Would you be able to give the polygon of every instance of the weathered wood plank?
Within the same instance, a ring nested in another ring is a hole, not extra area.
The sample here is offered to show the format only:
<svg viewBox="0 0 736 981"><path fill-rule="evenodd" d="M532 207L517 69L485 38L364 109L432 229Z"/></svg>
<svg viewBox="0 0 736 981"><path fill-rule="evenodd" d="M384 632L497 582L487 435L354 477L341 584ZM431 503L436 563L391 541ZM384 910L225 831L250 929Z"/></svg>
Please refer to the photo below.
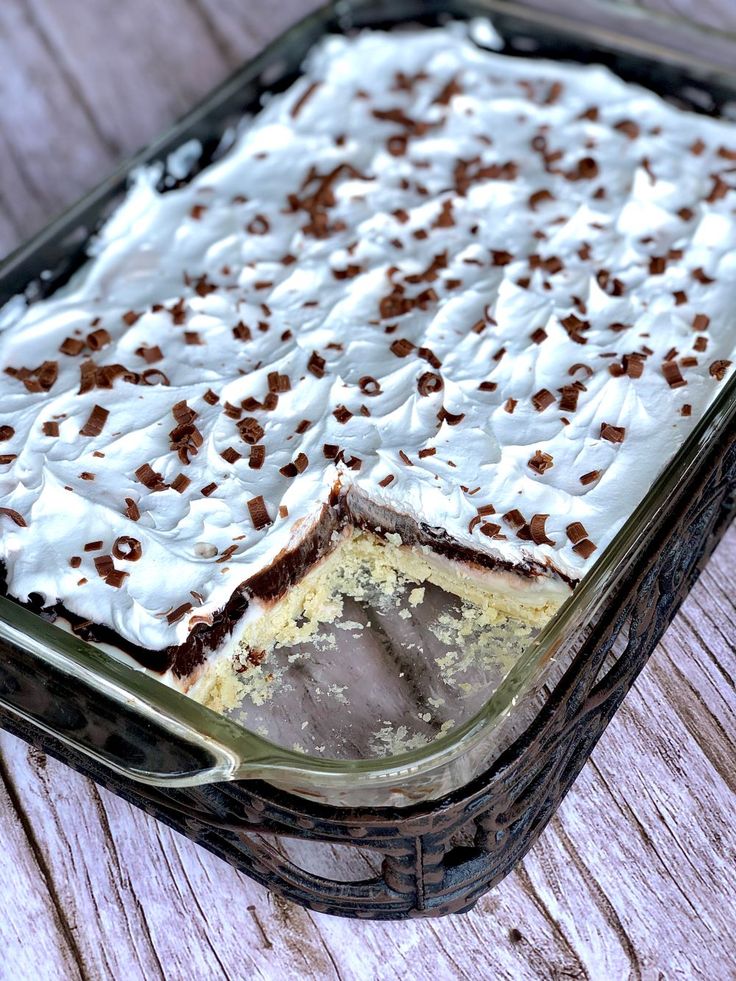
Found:
<svg viewBox="0 0 736 981"><path fill-rule="evenodd" d="M0 978L9 981L14 978L30 978L49 979L54 977L81 978L78 952L65 910L59 906L58 899L48 878L48 866L35 845L34 832L29 825L23 802L8 783L4 762L0 758L0 814L2 818L2 860L0 864L0 898L3 926L1 932L3 955L0 959ZM22 900L22 916L13 915Z"/></svg>

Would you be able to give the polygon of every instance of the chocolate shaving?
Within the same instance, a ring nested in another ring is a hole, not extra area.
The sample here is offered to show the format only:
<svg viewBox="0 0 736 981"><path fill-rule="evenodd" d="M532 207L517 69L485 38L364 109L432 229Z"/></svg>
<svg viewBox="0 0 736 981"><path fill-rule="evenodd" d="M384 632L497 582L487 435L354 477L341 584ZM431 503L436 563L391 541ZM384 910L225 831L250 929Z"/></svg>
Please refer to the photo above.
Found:
<svg viewBox="0 0 736 981"><path fill-rule="evenodd" d="M666 270L667 261L665 257L651 257L649 261L649 271L650 275L662 275Z"/></svg>
<svg viewBox="0 0 736 981"><path fill-rule="evenodd" d="M640 128L638 124L632 120L626 119L614 124L614 128L625 135L632 140L636 139L640 134Z"/></svg>
<svg viewBox="0 0 736 981"><path fill-rule="evenodd" d="M232 328L232 332L235 339L243 341L250 341L252 338L252 333L249 327L241 321L236 326Z"/></svg>
<svg viewBox="0 0 736 981"><path fill-rule="evenodd" d="M700 332L707 330L710 324L710 317L702 313L698 313L694 318L692 324L693 330Z"/></svg>
<svg viewBox="0 0 736 981"><path fill-rule="evenodd" d="M436 455L437 451L435 447L429 447L418 450L418 458L422 459Z"/></svg>
<svg viewBox="0 0 736 981"><path fill-rule="evenodd" d="M537 545L553 545L556 543L548 537L545 530L545 523L549 516L548 514L535 514L531 519L529 525L529 529L532 541Z"/></svg>
<svg viewBox="0 0 736 981"><path fill-rule="evenodd" d="M126 508L124 512L129 519L137 522L140 518L140 512L137 504L133 498L125 498Z"/></svg>
<svg viewBox="0 0 736 981"><path fill-rule="evenodd" d="M418 356L429 363L438 372L442 365L443 364L430 348L424 347L420 347L417 352Z"/></svg>
<svg viewBox="0 0 736 981"><path fill-rule="evenodd" d="M249 467L256 470L261 469L265 461L265 457L266 453L265 448L262 444L252 445L249 456ZM235 451L231 451L236 454L236 458L240 458L240 454ZM227 462L235 462L232 458ZM225 452L221 455L225 456Z"/></svg>
<svg viewBox="0 0 736 981"><path fill-rule="evenodd" d="M105 578L115 571L112 557L108 555L94 557L94 563L97 573L101 578Z"/></svg>
<svg viewBox="0 0 736 981"><path fill-rule="evenodd" d="M555 397L548 389L542 388L530 398L535 409L539 412L543 411L555 402Z"/></svg>
<svg viewBox="0 0 736 981"><path fill-rule="evenodd" d="M598 480L602 472L598 470L594 470L583 475L579 478L582 485L587 485L594 482Z"/></svg>
<svg viewBox="0 0 736 981"><path fill-rule="evenodd" d="M256 418L252 417L247 417L237 423L237 427L241 437L248 444L253 445L260 442L265 434L265 431Z"/></svg>
<svg viewBox="0 0 736 981"><path fill-rule="evenodd" d="M235 543L225 548L219 558L215 561L219 564L221 564L228 560L237 550L238 547Z"/></svg>
<svg viewBox="0 0 736 981"><path fill-rule="evenodd" d="M596 546L588 539L586 538L573 545L573 551L584 559L588 559L596 549Z"/></svg>
<svg viewBox="0 0 736 981"><path fill-rule="evenodd" d="M728 183L719 174L712 175L713 185L706 199L707 203L714 203L725 198L731 189Z"/></svg>
<svg viewBox="0 0 736 981"><path fill-rule="evenodd" d="M432 372L425 372L418 378L417 387L420 395L424 397L437 393L443 389L443 382L440 376Z"/></svg>
<svg viewBox="0 0 736 981"><path fill-rule="evenodd" d="M564 176L570 181L589 180L598 176L599 172L599 168L596 160L592 157L588 156L583 158L578 161L574 168L567 172Z"/></svg>
<svg viewBox="0 0 736 981"><path fill-rule="evenodd" d="M212 495L218 488L218 483L212 482L205 486L200 489L200 492L203 496L208 497Z"/></svg>
<svg viewBox="0 0 736 981"><path fill-rule="evenodd" d="M526 520L518 509L513 509L502 515L503 520L514 528L521 528L526 524Z"/></svg>
<svg viewBox="0 0 736 981"><path fill-rule="evenodd" d="M3 515L9 518L19 527L27 527L27 523L22 515L16 510L6 507L0 507L0 515Z"/></svg>
<svg viewBox="0 0 736 981"><path fill-rule="evenodd" d="M687 381L683 378L679 367L675 361L664 361L662 365L662 371L667 382L670 388L677 388L686 385Z"/></svg>
<svg viewBox="0 0 736 981"><path fill-rule="evenodd" d="M69 337L67 337L62 343L59 348L60 353L70 356L75 356L80 354L85 347L85 342L80 339Z"/></svg>
<svg viewBox="0 0 736 981"><path fill-rule="evenodd" d="M5 367L5 373L21 381L28 392L37 393L50 390L58 377L58 363L54 361L45 361L36 369Z"/></svg>
<svg viewBox="0 0 736 981"><path fill-rule="evenodd" d="M510 252L502 250L492 250L491 253L492 265L498 267L503 267L513 262L515 257Z"/></svg>
<svg viewBox="0 0 736 981"><path fill-rule="evenodd" d="M569 540L574 544L576 544L587 537L587 531L581 522L573 522L567 526L566 531Z"/></svg>
<svg viewBox="0 0 736 981"><path fill-rule="evenodd" d="M269 392L274 393L284 393L290 391L291 385L289 377L276 371L268 372L267 381Z"/></svg>
<svg viewBox="0 0 736 981"><path fill-rule="evenodd" d="M377 379L367 375L360 378L358 382L359 387L362 393L367 396L376 396L381 394L381 386Z"/></svg>
<svg viewBox="0 0 736 981"><path fill-rule="evenodd" d="M553 467L554 463L553 456L538 449L528 461L528 466L537 473L541 475Z"/></svg>
<svg viewBox="0 0 736 981"><path fill-rule="evenodd" d="M402 461L408 466L413 466L414 464L404 450L398 450L398 454Z"/></svg>
<svg viewBox="0 0 736 981"><path fill-rule="evenodd" d="M531 194L528 199L528 203L530 208L535 211L537 210L538 206L544 202L554 200L554 195L548 190L542 189Z"/></svg>
<svg viewBox="0 0 736 981"><path fill-rule="evenodd" d="M333 415L340 424L345 424L353 417L353 413L343 405L338 405L333 411Z"/></svg>
<svg viewBox="0 0 736 981"><path fill-rule="evenodd" d="M103 429L109 415L109 411L98 405L94 405L89 417L84 426L80 429L79 434L86 437L94 437L99 436Z"/></svg>
<svg viewBox="0 0 736 981"><path fill-rule="evenodd" d="M495 538L501 530L501 526L499 524L488 522L483 522L480 527L480 532L488 537Z"/></svg>
<svg viewBox="0 0 736 981"><path fill-rule="evenodd" d="M715 282L715 279L708 276L702 268L703 267L698 267L692 271L692 275L695 280L704 285L709 285Z"/></svg>
<svg viewBox="0 0 736 981"><path fill-rule="evenodd" d="M590 323L574 314L570 314L559 321L572 341L581 344L586 344L587 340L582 333L590 328Z"/></svg>
<svg viewBox="0 0 736 981"><path fill-rule="evenodd" d="M159 346L140 346L135 350L135 354L143 358L145 362L151 364L163 359L163 354Z"/></svg>
<svg viewBox="0 0 736 981"><path fill-rule="evenodd" d="M622 443L624 440L626 431L624 427L618 427L605 422L601 424L600 433L600 438L601 438L614 443Z"/></svg>
<svg viewBox="0 0 736 981"><path fill-rule="evenodd" d="M89 348L94 351L97 351L111 343L111 337L107 330L101 328L92 332L87 336L86 341Z"/></svg>
<svg viewBox="0 0 736 981"><path fill-rule="evenodd" d="M121 570L114 570L105 577L105 582L106 584L115 588L120 588L129 574Z"/></svg>
<svg viewBox="0 0 736 981"><path fill-rule="evenodd" d="M453 174L456 192L464 198L472 184L483 181L492 180L514 181L518 175L519 167L513 160L502 163L483 164L479 156L468 160L457 159Z"/></svg>
<svg viewBox="0 0 736 981"><path fill-rule="evenodd" d="M247 224L246 229L250 234L257 235L266 235L270 230L270 223L267 217L262 214L258 214Z"/></svg>
<svg viewBox="0 0 736 981"><path fill-rule="evenodd" d="M194 425L193 420L198 417L196 411L187 406L186 401L176 403L172 410L175 418L179 424L169 433L170 448L177 452L180 461L185 464L189 464L191 456L196 455L203 444L203 438L198 428Z"/></svg>
<svg viewBox="0 0 736 981"><path fill-rule="evenodd" d="M116 539L112 548L112 553L113 557L119 560L138 561L142 555L142 548L141 544L137 539L127 536L121 536Z"/></svg>
<svg viewBox="0 0 736 981"><path fill-rule="evenodd" d="M301 110L307 102L320 86L320 81L314 81L308 85L306 89L302 93L295 101L290 110L290 114L292 118L296 119Z"/></svg>
<svg viewBox="0 0 736 981"><path fill-rule="evenodd" d="M181 605L166 615L166 618L169 625L172 625L182 619L187 613L193 609L193 604L190 602L186 602Z"/></svg>
<svg viewBox="0 0 736 981"><path fill-rule="evenodd" d="M645 360L645 356L635 351L630 354L625 354L622 359L622 367L625 374L631 378L639 378L643 373Z"/></svg>
<svg viewBox="0 0 736 981"><path fill-rule="evenodd" d="M395 339L390 346L390 349L394 355L401 358L405 357L414 349L415 345L407 339Z"/></svg>
<svg viewBox="0 0 736 981"><path fill-rule="evenodd" d="M157 369L147 369L142 373L141 377L143 384L151 386L158 385L169 386L170 383L168 377L161 371Z"/></svg>
<svg viewBox="0 0 736 981"><path fill-rule="evenodd" d="M711 363L709 367L709 374L717 380L720 381L725 377L725 373L732 363L730 360L720 359L722 360L717 360Z"/></svg>
<svg viewBox="0 0 736 981"><path fill-rule="evenodd" d="M395 479L395 475L389 474L383 478L378 482L380 486L385 488L391 484Z"/></svg>
<svg viewBox="0 0 736 981"><path fill-rule="evenodd" d="M339 446L332 444L325 443L323 446L323 454L326 459L335 460L339 453Z"/></svg>
<svg viewBox="0 0 736 981"><path fill-rule="evenodd" d="M191 485L191 479L183 474L179 474L171 483L171 488L181 494Z"/></svg>
<svg viewBox="0 0 736 981"><path fill-rule="evenodd" d="M496 390L498 386L497 383L489 381L484 381L479 384L478 389L485 392L492 392Z"/></svg>
<svg viewBox="0 0 736 981"><path fill-rule="evenodd" d="M11 439L15 434L15 430L11 426L7 425L2 425L0 428L0 441L7 441Z"/></svg>
<svg viewBox="0 0 736 981"><path fill-rule="evenodd" d="M561 390L561 396L559 405L560 411L571 412L576 411L579 397L579 389L574 385L564 385Z"/></svg>
<svg viewBox="0 0 736 981"><path fill-rule="evenodd" d="M220 454L228 463L233 464L239 459L241 458L241 454L232 447L228 447ZM253 450L251 450L251 459L253 456Z"/></svg>
<svg viewBox="0 0 736 981"><path fill-rule="evenodd" d="M307 370L309 371L318 378L322 378L325 373L325 366L326 362L324 358L319 355L316 351L313 351L307 364Z"/></svg>
<svg viewBox="0 0 736 981"><path fill-rule="evenodd" d="M42 431L44 435L51 437L59 437L59 426L58 422L54 421L47 421L42 424Z"/></svg>
<svg viewBox="0 0 736 981"><path fill-rule="evenodd" d="M96 540L84 544L83 548L85 552L97 551L103 548L103 542L100 540Z"/></svg>
<svg viewBox="0 0 736 981"><path fill-rule="evenodd" d="M273 523L266 508L263 496L260 495L247 502L248 511L255 530L259 530Z"/></svg>
<svg viewBox="0 0 736 981"><path fill-rule="evenodd" d="M454 414L448 411L443 407L437 412L437 417L440 423L445 422L450 426L457 426L465 417L465 413Z"/></svg>
<svg viewBox="0 0 736 981"><path fill-rule="evenodd" d="M512 398L508 398L504 404L504 411L510 414L513 414L518 403L518 400Z"/></svg>
<svg viewBox="0 0 736 981"><path fill-rule="evenodd" d="M168 488L168 484L164 481L162 474L153 470L149 463L145 463L135 470L135 477L148 489L154 492L162 491Z"/></svg>

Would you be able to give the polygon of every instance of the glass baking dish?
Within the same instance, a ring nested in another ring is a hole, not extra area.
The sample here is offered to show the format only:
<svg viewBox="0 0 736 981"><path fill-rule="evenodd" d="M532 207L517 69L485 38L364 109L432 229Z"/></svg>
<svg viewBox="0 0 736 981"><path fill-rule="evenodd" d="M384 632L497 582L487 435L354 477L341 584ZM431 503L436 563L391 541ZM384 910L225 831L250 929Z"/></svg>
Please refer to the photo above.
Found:
<svg viewBox="0 0 736 981"><path fill-rule="evenodd" d="M377 759L331 759L285 749L116 660L6 598L0 596L0 708L126 778L152 787L173 788L236 780L262 780L292 793L335 805L399 806L439 797L467 783L489 765L533 719L546 696L541 682L552 688L572 662L592 626L611 616L622 601L620 585L632 563L645 552L668 518L668 506L678 489L691 478L707 449L717 444L736 417L736 377L731 378L621 531L571 597L521 654L483 707L463 724L419 749ZM341 0L314 13L280 37L151 146L124 164L111 177L0 264L0 305L17 292L42 297L64 282L83 261L85 242L119 199L131 169L145 162L163 160L189 140L198 139L204 147L201 165L214 156L224 133L267 91L281 90L292 81L307 50L328 31L420 21L431 24L448 15L457 18L490 17L509 54L602 62L627 79L646 85L697 111L736 118L736 73L717 67L729 51L736 55L736 39L716 37L713 57L686 55L677 48L708 50L711 35L638 10L617 27L615 7L591 2L574 20L501 0L426 2L419 0L367 2ZM671 46L644 38L673 35Z"/></svg>

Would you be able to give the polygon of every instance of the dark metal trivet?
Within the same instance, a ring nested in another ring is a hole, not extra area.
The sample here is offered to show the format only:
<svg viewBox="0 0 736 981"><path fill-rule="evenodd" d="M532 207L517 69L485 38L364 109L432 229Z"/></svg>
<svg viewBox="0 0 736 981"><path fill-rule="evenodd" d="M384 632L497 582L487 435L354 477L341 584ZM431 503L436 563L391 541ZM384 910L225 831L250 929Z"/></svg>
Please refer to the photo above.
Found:
<svg viewBox="0 0 736 981"><path fill-rule="evenodd" d="M469 910L481 895L501 880L528 851L550 819L674 615L733 516L736 475L736 424L727 437L705 454L695 474L681 488L658 521L659 531L651 548L630 565L613 606L607 603L584 645L529 729L480 777L444 799L407 808L339 808L323 806L277 790L262 782L223 783L183 790L145 788L70 750L38 729L0 711L0 725L91 778L197 842L270 889L305 907L338 915L380 919L432 916ZM380 875L357 882L334 882L299 868L258 837L259 833L375 849L384 856ZM0 671L0 690L29 684L28 674L11 659ZM81 713L80 706L61 705L53 685L45 690L48 711ZM618 637L626 637L626 646L612 668L603 667ZM121 734L135 753L136 739L144 743L147 734L127 728ZM70 718L70 727L78 729L86 720Z"/></svg>

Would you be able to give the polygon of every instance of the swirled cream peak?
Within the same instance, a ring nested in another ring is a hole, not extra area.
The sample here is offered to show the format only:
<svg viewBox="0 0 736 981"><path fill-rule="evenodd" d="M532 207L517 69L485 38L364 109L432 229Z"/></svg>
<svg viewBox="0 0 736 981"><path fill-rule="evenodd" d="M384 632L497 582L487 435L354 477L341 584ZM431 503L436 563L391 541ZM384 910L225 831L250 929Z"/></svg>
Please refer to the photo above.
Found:
<svg viewBox="0 0 736 981"><path fill-rule="evenodd" d="M42 302L11 301L1 313L2 554L11 594L24 599L34 592L153 650L179 643L313 522L337 481L447 534L459 543L511 563L535 562L577 580L607 545L720 387L736 343L736 132L732 125L678 110L602 69L511 57L482 50L457 28L330 38L314 49L302 78L240 129L229 151L185 186L160 193L158 165L139 170L126 197L94 241L87 264L68 286Z"/></svg>

